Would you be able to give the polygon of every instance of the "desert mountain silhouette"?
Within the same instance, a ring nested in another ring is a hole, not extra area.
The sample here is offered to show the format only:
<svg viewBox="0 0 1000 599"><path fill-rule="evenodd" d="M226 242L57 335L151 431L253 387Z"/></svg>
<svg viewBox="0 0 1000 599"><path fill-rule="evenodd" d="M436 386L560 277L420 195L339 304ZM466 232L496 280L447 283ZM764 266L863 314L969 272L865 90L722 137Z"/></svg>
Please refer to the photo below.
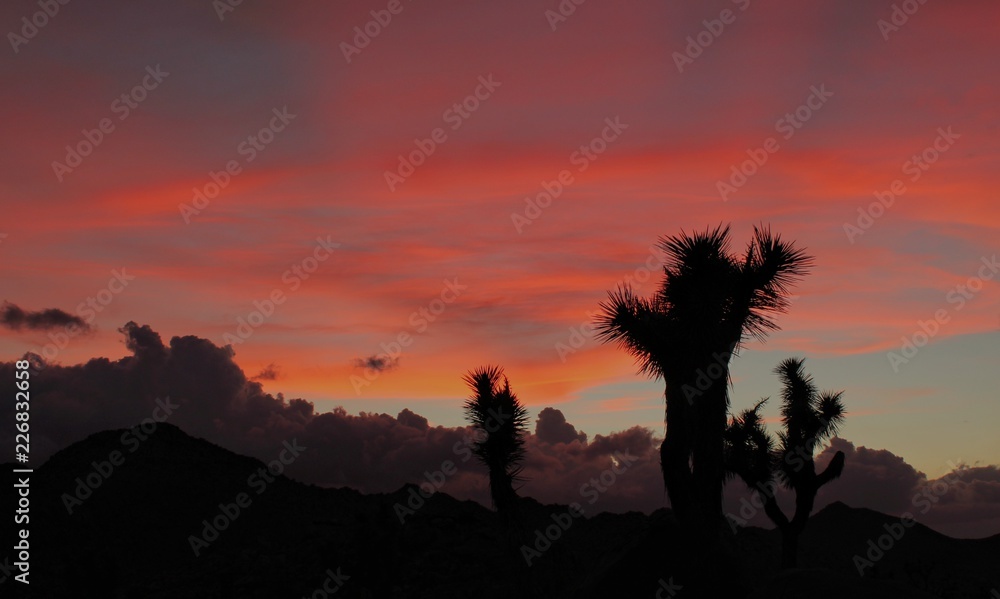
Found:
<svg viewBox="0 0 1000 599"><path fill-rule="evenodd" d="M106 476L93 474L119 450L127 429L100 431L58 452L34 472L32 482L32 597L170 598L201 597L272 599L310 597L326 583L330 597L654 597L669 582L669 566L685 549L663 543L677 527L670 511L589 514L577 519L528 566L519 554L509 552L494 512L472 501L459 501L442 492L424 500L413 484L389 494L365 494L346 488L321 488L274 475L269 483L259 474L265 463L232 452L164 423ZM917 523L860 578L852 559L900 519L836 502L815 514L802 537L800 568L780 573L780 535L774 530L747 527L728 539L742 564L732 571L732 597L985 597L1000 584L1000 535L980 540L951 539ZM535 530L553 525L568 507L522 499L527 541L533 544ZM204 530L243 492L251 501L214 536ZM90 474L103 479L88 495L77 488ZM0 586L5 597L25 592L8 577ZM196 557L191 538L212 538ZM15 561L8 548L0 556L4 568ZM699 596L695 589L680 590L675 596ZM4 470L7 485L13 484L10 466ZM412 513L399 511L398 505L414 507ZM11 523L4 521L9 539Z"/></svg>

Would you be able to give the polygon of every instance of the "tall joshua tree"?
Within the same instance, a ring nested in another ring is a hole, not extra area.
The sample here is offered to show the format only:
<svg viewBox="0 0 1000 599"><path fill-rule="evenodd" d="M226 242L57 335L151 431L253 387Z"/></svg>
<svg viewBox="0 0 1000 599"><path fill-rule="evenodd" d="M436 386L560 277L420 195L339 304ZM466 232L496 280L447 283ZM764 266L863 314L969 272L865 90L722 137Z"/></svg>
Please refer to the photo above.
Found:
<svg viewBox="0 0 1000 599"><path fill-rule="evenodd" d="M518 480L524 453L524 436L527 429L528 413L511 389L508 380L499 366L485 366L470 372L462 378L474 393L464 404L466 419L477 429L478 435L473 447L473 452L488 469L492 503L497 512L507 518L513 517L516 507L517 495L513 485Z"/></svg>
<svg viewBox="0 0 1000 599"><path fill-rule="evenodd" d="M663 283L651 298L638 297L628 285L609 293L609 299L601 304L602 313L597 318L598 337L605 342L615 342L638 360L640 373L665 379L666 435L661 450L661 463L665 485L677 518L712 538L717 538L723 521L722 490L726 474L724 463L724 438L728 417L729 359L749 337L763 340L769 332L778 328L771 316L786 311L791 285L809 270L811 258L766 228L755 227L752 238L742 255L730 254L730 228L719 226L701 233L681 234L660 239L658 246L666 255Z"/></svg>
<svg viewBox="0 0 1000 599"><path fill-rule="evenodd" d="M839 450L821 474L816 472L813 456L818 444L836 434L845 416L842 393L818 392L810 376L804 373L802 359L787 359L774 370L783 383L782 402L782 419L784 430L778 434L777 448L765 428L759 412L766 399L735 417L727 430L727 466L731 474L737 475L754 491L763 497L765 513L782 532L782 566L788 569L797 566L798 540L814 507L814 501L820 487L839 477L843 471L845 455ZM782 512L775 499L776 481L795 492L795 510L791 520Z"/></svg>

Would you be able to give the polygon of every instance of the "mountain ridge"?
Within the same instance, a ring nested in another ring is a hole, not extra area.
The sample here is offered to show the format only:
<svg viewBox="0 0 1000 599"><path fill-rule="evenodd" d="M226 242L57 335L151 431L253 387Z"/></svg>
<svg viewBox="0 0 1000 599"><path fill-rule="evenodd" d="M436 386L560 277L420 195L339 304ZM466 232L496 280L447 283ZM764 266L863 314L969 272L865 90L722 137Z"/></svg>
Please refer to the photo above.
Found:
<svg viewBox="0 0 1000 599"><path fill-rule="evenodd" d="M190 435L174 425L162 423L145 439L133 444L134 428L96 432L56 453L32 474L32 524L33 596L156 597L302 597L336 577L339 597L459 597L474 592L481 596L589 597L613 590L643 596L656 593L657 573L683 550L666 543L675 529L672 513L665 508L648 515L637 512L588 514L581 518L567 517L567 507L526 498L519 503L526 530L519 538L507 538L498 527L494 513L472 500L459 500L441 492L425 497L412 482L390 493L365 494L349 488L322 488L267 471L268 464ZM802 571L812 572L819 563L826 567L816 574L778 573L778 531L750 527L738 530L729 543L745 566L733 575L747 595L826 579L828 588L848 588L859 596L869 587L885 596L971 597L1000 583L1000 572L989 572L988 563L1000 563L1000 536L977 540L953 539L917 523L860 578L852 557L865 552L867 539L878 539L898 518L837 502L815 513L803 536ZM287 442L283 454L293 460L294 442ZM900 595L885 594L902 583Z"/></svg>

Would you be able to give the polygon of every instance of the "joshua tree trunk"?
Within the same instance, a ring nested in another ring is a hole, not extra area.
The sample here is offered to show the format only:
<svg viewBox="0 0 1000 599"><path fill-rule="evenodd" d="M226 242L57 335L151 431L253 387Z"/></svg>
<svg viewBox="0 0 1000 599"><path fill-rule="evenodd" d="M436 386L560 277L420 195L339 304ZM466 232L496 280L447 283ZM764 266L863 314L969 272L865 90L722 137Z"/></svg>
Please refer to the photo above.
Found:
<svg viewBox="0 0 1000 599"><path fill-rule="evenodd" d="M765 514L776 524L782 535L782 569L797 568L797 552L799 539L805 528L814 506L816 496L821 487L839 476L843 468L844 456L843 452L838 452L822 474L815 475L812 469L812 462L807 463L808 470L796 481L796 503L794 516L790 521L781 511L773 495L764 494Z"/></svg>
<svg viewBox="0 0 1000 599"><path fill-rule="evenodd" d="M505 518L509 520L513 518L515 514L517 496L513 489L513 482L510 476L500 467L490 467L489 472L491 498L496 508L497 512Z"/></svg>
<svg viewBox="0 0 1000 599"><path fill-rule="evenodd" d="M697 423L696 435L693 441L693 480L694 494L701 516L704 533L714 538L718 536L723 519L723 486L725 478L724 435L727 424L727 397L726 384L728 380L727 372L722 377L716 378L706 392L695 400L693 408Z"/></svg>
<svg viewBox="0 0 1000 599"><path fill-rule="evenodd" d="M797 567L797 559L798 541L800 532L793 527L789 526L782 529L782 569L789 569Z"/></svg>
<svg viewBox="0 0 1000 599"><path fill-rule="evenodd" d="M728 368L724 368L706 384L697 378L712 361L711 357L702 360L697 358L689 359L686 376L669 378L666 389L666 416L667 432L661 448L661 465L665 485L676 517L696 538L712 541L718 540L723 520L723 486L725 478L725 444L724 437L727 425L728 399L727 392Z"/></svg>
<svg viewBox="0 0 1000 599"><path fill-rule="evenodd" d="M797 568L797 558L798 542L811 513L819 486L814 483L801 483L796 492L796 505L794 517L790 521L780 509L773 494L763 493L765 513L775 524L782 536L782 546L781 557L783 569Z"/></svg>
<svg viewBox="0 0 1000 599"><path fill-rule="evenodd" d="M798 541L805 524L805 519L800 517L801 512L797 509L795 518L790 522L779 507L774 496L769 494L763 494L765 513L775 524L781 534L782 540L781 561L783 570L797 567L797 557ZM811 507L805 512L807 518Z"/></svg>
<svg viewBox="0 0 1000 599"><path fill-rule="evenodd" d="M661 447L661 466L665 486L676 518L681 522L690 522L694 511L691 474L689 463L689 422L688 415L690 411L680 385L668 384L666 391L666 435Z"/></svg>

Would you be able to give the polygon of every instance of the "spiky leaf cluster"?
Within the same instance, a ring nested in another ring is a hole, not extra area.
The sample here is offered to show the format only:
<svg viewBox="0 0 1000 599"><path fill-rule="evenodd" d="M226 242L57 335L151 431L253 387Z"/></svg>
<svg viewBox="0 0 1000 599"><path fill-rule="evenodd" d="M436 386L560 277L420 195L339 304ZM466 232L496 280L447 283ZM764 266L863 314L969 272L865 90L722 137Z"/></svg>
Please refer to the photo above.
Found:
<svg viewBox="0 0 1000 599"><path fill-rule="evenodd" d="M466 419L481 432L472 448L474 455L493 472L502 472L513 480L517 480L522 469L521 464L524 458L524 438L527 431L528 413L511 388L500 366L485 366L468 373L463 378L474 394L463 403Z"/></svg>
<svg viewBox="0 0 1000 599"><path fill-rule="evenodd" d="M640 373L651 377L664 376L669 379L670 369L684 369L692 356L720 350L737 351L741 343L751 338L761 340L778 327L772 319L773 315L787 310L791 286L811 268L812 259L792 243L785 241L765 227L755 227L752 239L741 256L730 254L730 227L720 225L707 231L661 238L657 246L665 253L664 278L660 288L651 298L640 297L627 285L610 292L607 300L601 303L601 312L597 319L597 336L604 342L615 342L638 361Z"/></svg>

